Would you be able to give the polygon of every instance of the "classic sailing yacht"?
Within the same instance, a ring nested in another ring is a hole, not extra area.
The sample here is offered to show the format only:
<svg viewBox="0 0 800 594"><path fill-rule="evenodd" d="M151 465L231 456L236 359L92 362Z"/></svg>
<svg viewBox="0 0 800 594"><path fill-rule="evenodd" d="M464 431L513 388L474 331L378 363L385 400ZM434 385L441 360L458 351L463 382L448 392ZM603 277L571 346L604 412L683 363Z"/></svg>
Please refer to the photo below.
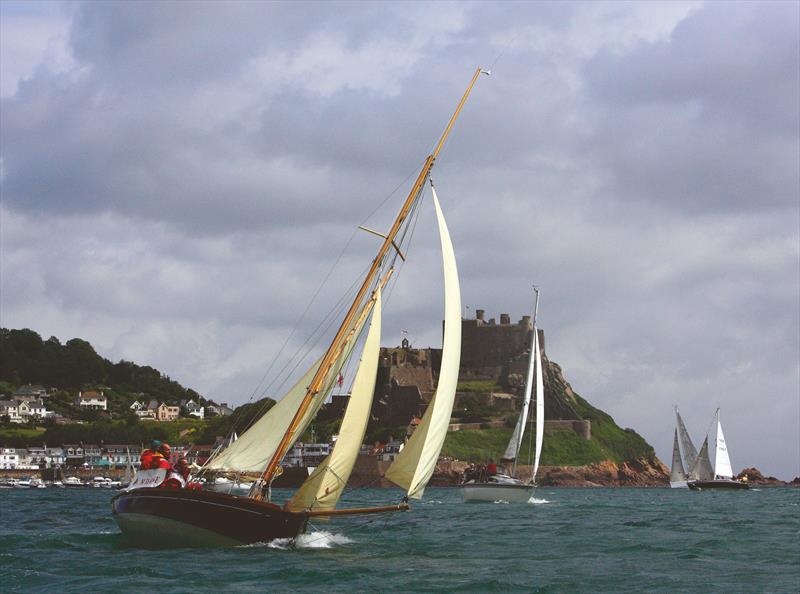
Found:
<svg viewBox="0 0 800 594"><path fill-rule="evenodd" d="M485 501L505 501L511 503L527 503L535 492L535 479L539 464L543 439L544 417L544 395L540 347L538 336L537 321L539 298L539 289L534 286L535 296L531 350L526 378L525 392L521 412L503 458L505 460L513 460L512 476L501 474L469 480L460 486L462 498L466 502ZM517 464L526 426L534 382L535 384L535 418L536 424L534 462L530 482L526 483L516 477Z"/></svg>
<svg viewBox="0 0 800 594"><path fill-rule="evenodd" d="M359 452L369 416L378 363L381 331L382 290L393 274L396 258L405 259L401 249L410 237L411 224L432 169L442 147L480 74L489 74L478 68L435 148L427 158L388 234L382 236L384 240L328 348L297 383L265 414L228 447L212 456L201 473L254 482L247 496L192 489L169 490L159 487L164 477L156 470L140 471L128 489L112 499L112 511L122 531L137 540L168 546L253 543L297 536L305 531L309 519L409 510L408 498L420 499L433 472L447 432L457 384L461 347L460 290L454 252L445 220L432 182L431 189L440 238L444 273L445 315L442 362L437 389L416 431L383 476L407 492L399 503L377 507L336 509ZM271 501L271 483L280 473L280 462L317 414L365 330L366 336L352 390L333 451L283 506Z"/></svg>
<svg viewBox="0 0 800 594"><path fill-rule="evenodd" d="M673 459L669 485L673 488L688 488L694 490L721 489L749 489L748 483L734 479L730 460L720 420L720 408L716 410L714 423L716 431L715 442L715 456L713 466L709 457L708 434L705 439L698 454L695 448L676 406L676 420L677 424L673 446ZM683 450L683 460L687 461L689 469L687 473L684 469L680 446Z"/></svg>

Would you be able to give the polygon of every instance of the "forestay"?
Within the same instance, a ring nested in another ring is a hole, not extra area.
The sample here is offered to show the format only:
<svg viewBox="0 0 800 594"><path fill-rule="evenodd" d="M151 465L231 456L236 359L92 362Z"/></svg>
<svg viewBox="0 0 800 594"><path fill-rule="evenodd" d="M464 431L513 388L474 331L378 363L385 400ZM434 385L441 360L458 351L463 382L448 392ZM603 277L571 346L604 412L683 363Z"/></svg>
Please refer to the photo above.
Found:
<svg viewBox="0 0 800 594"><path fill-rule="evenodd" d="M436 391L419 425L398 456L389 468L385 477L407 491L409 497L417 499L422 497L425 487L433 474L438 457L445 439L451 415L457 385L460 360L461 340L461 305L459 281L453 248L447 226L434 188L433 197L439 228L444 271L445 317L442 362Z"/></svg>
<svg viewBox="0 0 800 594"><path fill-rule="evenodd" d="M300 511L308 509L327 510L335 508L351 473L359 453L368 422L375 385L379 358L381 330L381 300L380 289L376 289L374 300L375 304L368 333L346 410L333 451L315 470L286 504L291 511Z"/></svg>

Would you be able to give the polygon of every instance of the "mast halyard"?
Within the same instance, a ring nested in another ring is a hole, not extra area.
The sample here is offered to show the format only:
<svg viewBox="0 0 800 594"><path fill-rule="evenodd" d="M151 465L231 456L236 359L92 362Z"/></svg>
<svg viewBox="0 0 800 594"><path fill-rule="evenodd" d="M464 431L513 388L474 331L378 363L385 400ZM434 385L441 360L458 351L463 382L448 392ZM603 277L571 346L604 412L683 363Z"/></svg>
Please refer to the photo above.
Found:
<svg viewBox="0 0 800 594"><path fill-rule="evenodd" d="M479 67L475 72L470 83L448 123L433 152L427 157L421 170L390 230L387 234L364 280L338 330L322 359L321 363L309 385L305 396L261 477L262 489L254 489L253 499L263 500L266 489L277 471L279 465L292 443L292 439L315 395L319 393L329 372L348 337L348 331L357 315L363 308L361 304L382 265L387 252L392 246L397 235L423 190L425 182L455 122L481 73L485 72Z"/></svg>

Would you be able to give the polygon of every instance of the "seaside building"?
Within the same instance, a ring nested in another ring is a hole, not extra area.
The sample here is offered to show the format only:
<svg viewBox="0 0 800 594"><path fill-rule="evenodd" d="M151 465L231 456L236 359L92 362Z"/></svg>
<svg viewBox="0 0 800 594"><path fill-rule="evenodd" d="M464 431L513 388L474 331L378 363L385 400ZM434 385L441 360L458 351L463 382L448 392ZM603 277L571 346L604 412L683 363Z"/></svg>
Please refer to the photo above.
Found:
<svg viewBox="0 0 800 594"><path fill-rule="evenodd" d="M2 448L0 451L0 469L16 469L19 464L19 455L16 448Z"/></svg>
<svg viewBox="0 0 800 594"><path fill-rule="evenodd" d="M156 419L160 422L167 422L176 420L179 416L180 412L180 407L167 405L166 403L162 402L158 407L156 411Z"/></svg>
<svg viewBox="0 0 800 594"><path fill-rule="evenodd" d="M75 404L82 410L107 410L107 398L102 391L95 390L79 391Z"/></svg>

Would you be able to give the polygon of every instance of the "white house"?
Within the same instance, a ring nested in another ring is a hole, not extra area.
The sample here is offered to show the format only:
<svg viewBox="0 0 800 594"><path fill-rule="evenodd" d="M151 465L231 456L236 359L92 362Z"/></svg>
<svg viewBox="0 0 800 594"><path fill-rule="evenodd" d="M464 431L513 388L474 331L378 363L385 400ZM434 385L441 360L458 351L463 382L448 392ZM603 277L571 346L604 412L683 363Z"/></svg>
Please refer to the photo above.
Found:
<svg viewBox="0 0 800 594"><path fill-rule="evenodd" d="M18 467L19 463L19 455L17 452L16 448L2 448L0 451L0 469L14 469Z"/></svg>
<svg viewBox="0 0 800 594"><path fill-rule="evenodd" d="M384 447L382 452L378 455L378 459L382 461L388 461L392 462L396 459L400 452L403 448L405 444L401 442L393 441L390 442Z"/></svg>
<svg viewBox="0 0 800 594"><path fill-rule="evenodd" d="M102 391L92 390L79 392L78 397L76 400L76 405L82 409L97 410L107 410L107 398Z"/></svg>
<svg viewBox="0 0 800 594"><path fill-rule="evenodd" d="M137 400L136 400L130 405L129 409L136 412L141 410L144 409L146 405L142 403Z"/></svg>
<svg viewBox="0 0 800 594"><path fill-rule="evenodd" d="M42 400L32 400L30 401L26 401L20 402L18 409L19 409L19 416L26 420L33 418L44 418L49 414Z"/></svg>
<svg viewBox="0 0 800 594"><path fill-rule="evenodd" d="M14 400L8 401L0 401L0 416L8 416L10 421L14 423L22 423L23 420L19 412L19 402Z"/></svg>
<svg viewBox="0 0 800 594"><path fill-rule="evenodd" d="M199 407L195 409L188 412L188 416L191 416L200 419L204 419L205 413L204 415L205 411L204 407Z"/></svg>

